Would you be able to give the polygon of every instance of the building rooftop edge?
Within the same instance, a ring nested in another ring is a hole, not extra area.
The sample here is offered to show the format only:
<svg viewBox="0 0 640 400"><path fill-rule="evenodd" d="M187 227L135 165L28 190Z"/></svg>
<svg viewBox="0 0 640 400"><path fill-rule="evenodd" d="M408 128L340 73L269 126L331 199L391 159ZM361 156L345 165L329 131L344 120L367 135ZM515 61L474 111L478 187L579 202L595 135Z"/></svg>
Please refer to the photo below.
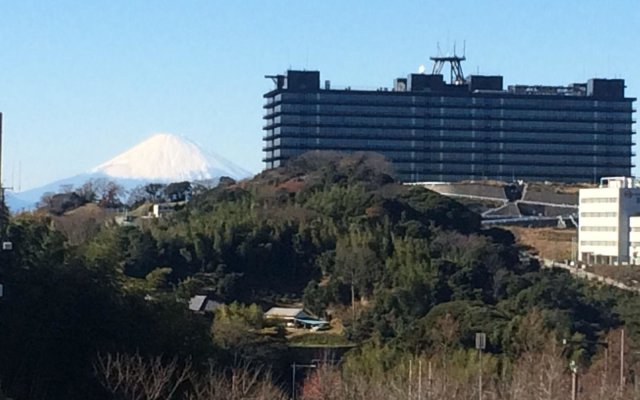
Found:
<svg viewBox="0 0 640 400"><path fill-rule="evenodd" d="M324 80L324 86L320 86L320 70L287 70L286 75L270 75L264 76L273 80L276 87L266 93L264 97L269 97L281 92L323 92L321 91L360 93L406 93L411 94L426 93L469 96L470 95L541 97L592 98L602 100L636 101L636 97L626 97L624 92L626 87L624 78L592 78L580 83L572 83L566 86L513 84L504 89L503 75L468 75L464 81L455 83L446 83L442 74L411 73L405 78L395 78L393 87L363 88L354 88L350 86L332 87L329 80Z"/></svg>

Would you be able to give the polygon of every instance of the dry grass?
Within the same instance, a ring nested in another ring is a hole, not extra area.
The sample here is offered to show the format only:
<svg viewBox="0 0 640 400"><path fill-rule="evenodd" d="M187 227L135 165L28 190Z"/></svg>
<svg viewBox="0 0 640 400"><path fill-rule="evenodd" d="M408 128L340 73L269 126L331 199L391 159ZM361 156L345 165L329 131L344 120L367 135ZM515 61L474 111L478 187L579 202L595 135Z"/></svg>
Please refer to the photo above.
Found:
<svg viewBox="0 0 640 400"><path fill-rule="evenodd" d="M506 227L514 234L518 243L519 244L531 249L537 254L544 258L556 260L563 260L571 258L571 253L572 239L577 233L575 229L561 229L545 227L543 228L513 227Z"/></svg>
<svg viewBox="0 0 640 400"><path fill-rule="evenodd" d="M72 244L77 244L82 242L96 233L102 225L115 216L115 210L102 208L95 204L90 203L77 208L68 212L61 216L51 216L56 229L64 234Z"/></svg>
<svg viewBox="0 0 640 400"><path fill-rule="evenodd" d="M588 267L587 266L587 271L619 281L629 286L636 287L640 286L640 266L634 265L593 265Z"/></svg>
<svg viewBox="0 0 640 400"><path fill-rule="evenodd" d="M464 181L456 182L456 184L469 185L483 185L497 187L503 187L507 185L507 183L503 181L493 180L476 180L478 181L470 180L466 180Z"/></svg>
<svg viewBox="0 0 640 400"><path fill-rule="evenodd" d="M149 202L145 202L134 210L130 211L129 215L133 217L144 217L146 216L152 211L153 207L153 203Z"/></svg>
<svg viewBox="0 0 640 400"><path fill-rule="evenodd" d="M576 194L580 189L587 188L592 188L598 186L593 184L587 183L552 183L530 182L528 185L528 190L540 192L540 191L553 192L559 194Z"/></svg>

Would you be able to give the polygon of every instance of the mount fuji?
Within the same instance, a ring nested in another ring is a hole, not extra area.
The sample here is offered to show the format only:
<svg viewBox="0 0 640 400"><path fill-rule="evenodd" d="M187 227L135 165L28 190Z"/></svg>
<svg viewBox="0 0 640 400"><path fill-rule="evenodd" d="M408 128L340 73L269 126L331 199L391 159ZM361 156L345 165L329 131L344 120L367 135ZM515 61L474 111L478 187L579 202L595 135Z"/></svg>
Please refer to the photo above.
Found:
<svg viewBox="0 0 640 400"><path fill-rule="evenodd" d="M195 143L175 135L167 134L155 134L132 148L91 170L91 174L102 174L108 177L122 179L147 180L163 182L169 182L207 180L228 176L236 180L246 178L252 174L218 155L205 151Z"/></svg>
<svg viewBox="0 0 640 400"><path fill-rule="evenodd" d="M165 133L159 133L152 136L111 159L84 173L50 183L43 186L19 193L8 193L7 204L12 211L31 208L38 202L44 193L59 191L61 186L70 185L77 188L91 179L105 178L116 182L128 190L140 185L151 183L167 183L185 181L214 181L224 176L239 180L253 176L250 172L228 160L214 153L203 150L201 146L183 137Z"/></svg>

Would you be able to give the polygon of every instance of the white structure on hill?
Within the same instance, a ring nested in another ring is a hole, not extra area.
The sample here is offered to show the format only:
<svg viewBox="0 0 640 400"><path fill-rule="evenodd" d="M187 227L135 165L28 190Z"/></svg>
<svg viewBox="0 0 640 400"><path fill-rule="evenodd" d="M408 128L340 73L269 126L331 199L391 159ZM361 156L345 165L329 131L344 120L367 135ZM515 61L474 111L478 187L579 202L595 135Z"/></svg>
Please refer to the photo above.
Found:
<svg viewBox="0 0 640 400"><path fill-rule="evenodd" d="M579 193L579 234L578 253L579 261L588 264L621 264L625 263L640 264L640 187L635 179L627 177L602 178L599 188L581 189Z"/></svg>
<svg viewBox="0 0 640 400"><path fill-rule="evenodd" d="M295 308L277 307L273 307L264 314L267 319L276 319L291 322L297 319L302 319L313 318L305 312L303 308Z"/></svg>
<svg viewBox="0 0 640 400"><path fill-rule="evenodd" d="M164 216L165 215L175 212L175 207L173 204L167 203L159 203L153 205L152 214L155 218L160 218Z"/></svg>

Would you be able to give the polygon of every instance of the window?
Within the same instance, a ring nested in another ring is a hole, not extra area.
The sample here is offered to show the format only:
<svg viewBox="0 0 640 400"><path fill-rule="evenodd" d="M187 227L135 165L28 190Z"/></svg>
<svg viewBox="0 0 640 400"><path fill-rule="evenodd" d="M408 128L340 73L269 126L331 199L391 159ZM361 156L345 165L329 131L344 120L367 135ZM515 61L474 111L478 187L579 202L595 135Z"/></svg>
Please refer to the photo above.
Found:
<svg viewBox="0 0 640 400"><path fill-rule="evenodd" d="M579 217L583 217L587 218L592 217L596 218L603 217L616 217L617 213L615 212L582 212Z"/></svg>
<svg viewBox="0 0 640 400"><path fill-rule="evenodd" d="M585 198L580 201L583 203L613 203L617 202L617 198L613 197L611 198Z"/></svg>
<svg viewBox="0 0 640 400"><path fill-rule="evenodd" d="M580 230L582 231L593 232L614 232L618 229L617 228L612 226L580 226Z"/></svg>
<svg viewBox="0 0 640 400"><path fill-rule="evenodd" d="M616 246L618 242L612 241L581 241L580 244L582 246Z"/></svg>

